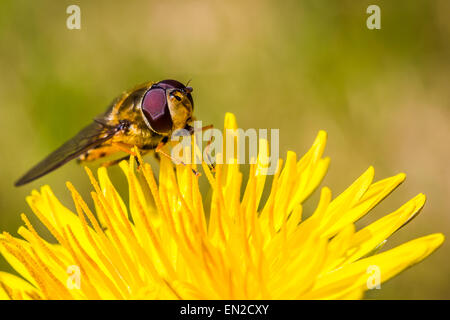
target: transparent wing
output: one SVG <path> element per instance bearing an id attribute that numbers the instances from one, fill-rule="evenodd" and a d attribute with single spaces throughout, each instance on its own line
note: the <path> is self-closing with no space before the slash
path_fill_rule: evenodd
<path id="1" fill-rule="evenodd" d="M 15 183 L 15 186 L 20 186 L 30 182 L 56 169 L 71 160 L 79 156 L 88 150 L 97 146 L 112 138 L 117 131 L 116 127 L 107 126 L 100 121 L 96 121 L 82 129 L 76 136 L 75 136 L 49 155 L 30 170 Z"/>

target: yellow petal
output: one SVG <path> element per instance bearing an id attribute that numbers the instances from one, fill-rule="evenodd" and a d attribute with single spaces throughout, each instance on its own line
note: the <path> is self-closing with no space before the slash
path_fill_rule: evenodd
<path id="1" fill-rule="evenodd" d="M 443 243 L 444 239 L 443 233 L 433 234 L 410 241 L 395 248 L 379 254 L 360 260 L 328 273 L 322 276 L 315 285 L 312 291 L 301 297 L 309 300 L 321 297 L 332 297 L 341 291 L 351 287 L 357 288 L 362 287 L 370 280 L 371 275 L 367 273 L 370 268 L 378 268 L 380 277 L 379 282 L 383 283 L 407 268 L 421 261 L 432 253 Z"/>

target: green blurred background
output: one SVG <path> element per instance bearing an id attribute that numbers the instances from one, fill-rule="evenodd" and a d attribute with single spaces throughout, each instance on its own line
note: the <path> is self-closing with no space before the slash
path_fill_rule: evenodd
<path id="1" fill-rule="evenodd" d="M 225 111 L 234 112 L 242 128 L 280 128 L 281 157 L 289 149 L 301 154 L 310 146 L 319 129 L 325 129 L 329 135 L 326 153 L 333 161 L 323 184 L 331 187 L 336 196 L 370 165 L 374 165 L 377 180 L 404 171 L 407 175 L 407 181 L 357 225 L 362 226 L 394 210 L 421 191 L 427 195 L 428 201 L 420 216 L 389 239 L 385 248 L 434 232 L 450 233 L 450 172 L 449 168 L 450 112 L 450 0 L 344 1 L 122 1 L 44 1 L 2 0 L 0 4 L 0 229 L 15 233 L 21 223 L 20 212 L 31 213 L 24 199 L 33 189 L 48 183 L 65 205 L 73 207 L 64 181 L 71 180 L 87 199 L 91 188 L 83 170 L 74 162 L 25 187 L 13 188 L 13 182 L 24 172 L 104 110 L 111 100 L 124 90 L 144 81 L 174 78 L 184 82 L 192 78 L 197 118 L 221 128 Z M 450 245 L 448 241 L 428 259 L 367 294 L 367 298 L 388 299 L 446 299 L 450 297 L 449 265 Z M 368 30 L 366 9 L 371 3 L 381 6 L 381 30 Z M 72 3 L 81 7 L 81 30 L 68 30 L 66 9 Z M 118 168 L 112 168 L 113 178 L 125 193 L 124 179 Z M 317 201 L 317 192 L 308 202 L 306 210 L 311 212 Z M 12 270 L 1 260 L 0 270 Z"/>

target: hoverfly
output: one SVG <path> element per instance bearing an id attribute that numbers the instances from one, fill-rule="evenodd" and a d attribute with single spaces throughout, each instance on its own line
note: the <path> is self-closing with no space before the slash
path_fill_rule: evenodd
<path id="1" fill-rule="evenodd" d="M 124 93 L 115 99 L 109 107 L 106 112 L 96 117 L 94 121 L 32 168 L 16 182 L 14 186 L 20 186 L 39 178 L 61 166 L 71 160 L 77 158 L 81 161 L 90 161 L 102 158 L 120 151 L 127 152 L 128 156 L 106 163 L 106 165 L 116 164 L 134 154 L 131 150 L 135 145 L 144 153 L 154 150 L 168 157 L 172 157 L 160 149 L 169 141 L 172 133 L 179 129 L 185 129 L 191 134 L 195 131 L 190 124 L 193 120 L 193 111 L 194 103 L 191 93 L 193 89 L 175 80 L 164 80 L 156 83 L 152 82 L 146 83 Z"/>

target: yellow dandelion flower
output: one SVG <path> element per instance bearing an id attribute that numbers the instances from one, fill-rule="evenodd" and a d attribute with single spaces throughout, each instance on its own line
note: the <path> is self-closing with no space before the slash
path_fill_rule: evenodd
<path id="1" fill-rule="evenodd" d="M 96 216 L 70 182 L 66 183 L 75 203 L 76 213 L 72 212 L 59 202 L 47 185 L 34 192 L 26 199 L 33 212 L 56 239 L 56 243 L 47 242 L 36 231 L 25 214 L 21 215 L 25 225 L 18 229 L 21 239 L 4 232 L 0 239 L 0 252 L 22 277 L 0 272 L 0 299 L 13 299 L 348 299 L 361 298 L 373 280 L 383 282 L 428 256 L 442 244 L 444 236 L 438 233 L 416 239 L 384 252 L 375 254 L 376 249 L 394 232 L 413 218 L 424 205 L 425 195 L 419 194 L 398 209 L 360 230 L 355 230 L 355 222 L 367 213 L 401 183 L 406 177 L 401 174 L 375 182 L 372 166 L 340 195 L 333 200 L 329 188 L 322 188 L 317 209 L 309 218 L 302 220 L 302 204 L 321 182 L 329 166 L 329 159 L 323 157 L 327 134 L 321 130 L 309 151 L 299 160 L 294 152 L 288 152 L 284 165 L 280 162 L 265 203 L 260 204 L 266 178 L 262 164 L 268 155 L 268 142 L 262 141 L 257 164 L 251 166 L 249 178 L 243 187 L 243 177 L 238 164 L 217 165 L 215 175 L 203 164 L 212 191 L 209 216 L 203 206 L 205 199 L 199 191 L 198 178 L 191 173 L 190 167 L 177 165 L 175 172 L 169 160 L 162 159 L 157 183 L 150 165 L 140 159 L 141 167 L 135 171 L 135 159 L 120 164 L 129 184 L 129 207 L 123 200 L 110 180 L 105 167 L 98 168 L 98 181 L 87 168 L 94 190 L 91 194 L 95 205 Z M 226 114 L 225 128 L 237 129 L 234 115 Z"/>

